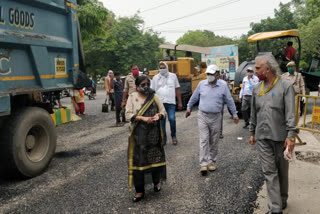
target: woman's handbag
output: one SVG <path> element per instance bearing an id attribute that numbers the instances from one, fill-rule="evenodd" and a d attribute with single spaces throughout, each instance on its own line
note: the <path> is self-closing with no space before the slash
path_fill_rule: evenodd
<path id="1" fill-rule="evenodd" d="M 102 112 L 104 113 L 108 113 L 108 105 L 106 101 L 103 105 L 102 103 Z"/>

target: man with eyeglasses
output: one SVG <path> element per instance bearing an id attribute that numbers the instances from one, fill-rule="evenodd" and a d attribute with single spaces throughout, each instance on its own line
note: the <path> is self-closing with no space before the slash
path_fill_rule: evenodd
<path id="1" fill-rule="evenodd" d="M 176 135 L 176 119 L 175 115 L 176 105 L 176 97 L 178 101 L 178 109 L 182 109 L 181 93 L 180 89 L 180 85 L 176 74 L 169 72 L 168 65 L 164 62 L 159 63 L 159 73 L 152 78 L 151 87 L 161 99 L 167 112 L 168 118 L 170 125 L 172 141 L 173 145 L 177 145 L 178 141 Z M 165 142 L 167 141 L 166 128 L 166 117 L 161 122 L 164 135 Z"/>

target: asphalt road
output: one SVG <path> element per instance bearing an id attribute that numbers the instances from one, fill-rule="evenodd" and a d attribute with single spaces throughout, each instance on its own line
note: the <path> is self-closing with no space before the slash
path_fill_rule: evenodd
<path id="1" fill-rule="evenodd" d="M 127 141 L 129 130 L 129 123 L 122 127 L 112 127 L 115 123 L 115 112 L 101 113 L 101 107 L 104 97 L 102 90 L 98 92 L 97 100 L 86 100 L 86 114 L 81 121 L 73 122 L 57 127 L 58 141 L 56 154 L 49 167 L 45 173 L 35 178 L 27 180 L 10 180 L 0 175 L 0 213 L 140 213 L 252 213 L 255 206 L 256 195 L 263 183 L 263 180 L 256 149 L 248 144 L 249 131 L 242 128 L 243 120 L 236 126 L 225 109 L 224 118 L 224 139 L 220 141 L 217 165 L 217 170 L 204 177 L 200 176 L 198 158 L 199 152 L 197 118 L 196 109 L 188 119 L 184 119 L 184 112 L 177 112 L 177 135 L 179 143 L 176 147 L 169 141 L 166 147 L 167 169 L 167 179 L 159 193 L 154 193 L 152 185 L 146 186 L 146 198 L 138 203 L 131 203 L 134 192 L 128 193 L 127 176 Z M 70 103 L 69 98 L 64 98 L 62 103 Z"/>

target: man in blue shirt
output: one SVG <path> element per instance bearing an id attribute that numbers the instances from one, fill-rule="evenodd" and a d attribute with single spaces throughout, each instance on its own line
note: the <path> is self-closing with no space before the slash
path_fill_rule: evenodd
<path id="1" fill-rule="evenodd" d="M 190 116 L 192 108 L 199 100 L 198 122 L 200 139 L 200 171 L 202 175 L 206 175 L 208 170 L 212 171 L 216 170 L 217 144 L 219 140 L 219 136 L 221 127 L 221 111 L 225 102 L 233 115 L 234 122 L 237 124 L 239 120 L 234 102 L 232 98 L 228 87 L 225 81 L 218 79 L 220 74 L 219 69 L 216 65 L 209 65 L 206 71 L 207 76 L 207 80 L 202 80 L 198 85 L 196 89 L 190 99 L 187 106 L 186 117 Z"/>
<path id="2" fill-rule="evenodd" d="M 253 87 L 255 85 L 259 82 L 259 78 L 252 74 L 254 73 L 254 72 L 252 67 L 248 67 L 247 70 L 247 76 L 243 78 L 242 84 L 242 88 L 241 88 L 239 97 L 242 104 L 241 109 L 245 123 L 244 127 L 242 128 L 246 128 L 249 126 L 250 110 L 251 106 L 251 102 Z"/>

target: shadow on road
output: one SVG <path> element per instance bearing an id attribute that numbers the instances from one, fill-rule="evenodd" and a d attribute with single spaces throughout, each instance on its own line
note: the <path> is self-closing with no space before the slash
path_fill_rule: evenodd
<path id="1" fill-rule="evenodd" d="M 76 157 L 81 155 L 80 149 L 74 149 L 76 150 L 66 151 L 57 152 L 54 157 L 57 158 L 67 158 Z"/>

